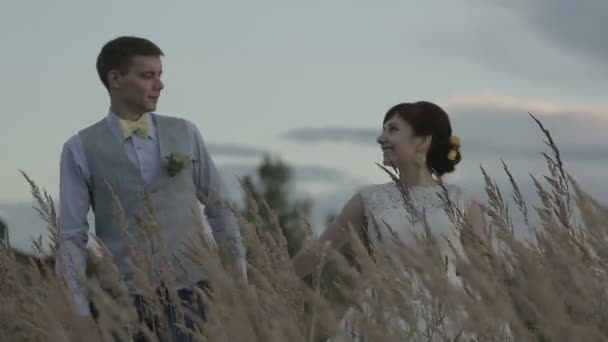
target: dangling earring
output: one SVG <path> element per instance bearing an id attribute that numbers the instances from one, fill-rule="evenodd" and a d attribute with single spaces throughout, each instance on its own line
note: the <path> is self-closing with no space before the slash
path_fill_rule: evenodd
<path id="1" fill-rule="evenodd" d="M 421 167 L 425 166 L 426 158 L 424 154 L 419 152 L 416 156 L 416 163 Z"/>

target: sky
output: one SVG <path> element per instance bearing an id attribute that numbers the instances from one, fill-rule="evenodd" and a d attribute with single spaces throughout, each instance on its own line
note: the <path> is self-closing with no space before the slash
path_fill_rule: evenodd
<path id="1" fill-rule="evenodd" d="M 449 180 L 483 198 L 481 165 L 502 183 L 501 159 L 508 163 L 516 177 L 530 193 L 530 176 L 545 172 L 540 152 L 546 151 L 541 133 L 527 112 L 532 112 L 548 127 L 563 152 L 567 169 L 596 197 L 608 200 L 608 187 L 601 177 L 608 163 L 608 101 L 605 96 L 608 90 L 608 43 L 603 34 L 608 28 L 608 3 L 604 1 L 516 0 L 507 2 L 495 0 L 363 1 L 268 1 L 182 1 L 172 4 L 165 1 L 105 1 L 97 4 L 78 1 L 4 1 L 0 6 L 0 41 L 2 45 L 0 96 L 2 106 L 0 184 L 0 209 L 11 228 L 11 243 L 20 248 L 29 246 L 29 237 L 44 233 L 44 225 L 31 207 L 29 189 L 19 170 L 23 170 L 55 198 L 58 192 L 59 156 L 64 142 L 80 129 L 95 122 L 108 113 L 108 97 L 95 72 L 95 59 L 103 43 L 120 35 L 138 35 L 155 41 L 164 51 L 164 91 L 159 104 L 158 113 L 184 117 L 197 124 L 234 198 L 239 197 L 237 178 L 253 170 L 265 152 L 278 156 L 295 168 L 295 194 L 312 198 L 315 203 L 314 228 L 321 231 L 324 214 L 337 211 L 361 185 L 386 181 L 386 175 L 374 164 L 382 159 L 376 140 L 385 111 L 399 102 L 433 100 L 449 112 L 455 133 L 461 137 L 463 160 Z"/>

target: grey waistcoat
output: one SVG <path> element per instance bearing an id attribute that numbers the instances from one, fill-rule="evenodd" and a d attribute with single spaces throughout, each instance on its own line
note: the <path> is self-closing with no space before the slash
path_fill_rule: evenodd
<path id="1" fill-rule="evenodd" d="M 162 166 L 159 176 L 149 184 L 145 184 L 137 167 L 131 163 L 105 120 L 99 122 L 83 130 L 79 133 L 82 140 L 88 165 L 91 173 L 91 197 L 95 220 L 96 234 L 113 255 L 114 261 L 127 287 L 133 292 L 138 292 L 133 283 L 133 271 L 129 263 L 130 254 L 127 240 L 123 236 L 124 229 L 116 219 L 113 196 L 108 184 L 119 199 L 127 221 L 127 230 L 134 240 L 136 248 L 140 251 L 148 246 L 152 246 L 152 253 L 158 253 L 159 243 L 153 240 L 145 239 L 138 219 L 148 219 L 145 201 L 145 191 L 148 193 L 160 234 L 174 271 L 173 281 L 176 288 L 183 288 L 203 279 L 203 269 L 179 253 L 183 242 L 187 240 L 190 233 L 199 229 L 196 223 L 201 221 L 200 213 L 194 186 L 191 164 L 174 176 L 170 176 L 166 168 L 166 156 L 172 153 L 191 156 L 191 142 L 185 134 L 187 127 L 184 121 L 176 118 L 155 115 Z M 159 280 L 158 271 L 166 269 L 160 261 L 160 253 L 152 256 L 151 269 L 146 273 L 155 285 Z"/>

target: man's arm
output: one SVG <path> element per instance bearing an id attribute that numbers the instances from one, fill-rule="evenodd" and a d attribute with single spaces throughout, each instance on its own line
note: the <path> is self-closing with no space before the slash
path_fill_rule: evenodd
<path id="1" fill-rule="evenodd" d="M 86 216 L 90 206 L 90 199 L 89 190 L 84 169 L 84 158 L 83 149 L 78 136 L 73 136 L 63 147 L 60 164 L 60 203 L 58 223 L 58 236 L 55 269 L 57 278 L 66 284 L 70 290 L 73 307 L 78 316 L 91 316 L 89 305 L 85 291 L 81 286 L 80 279 L 84 279 L 86 268 L 87 254 L 86 247 L 88 240 L 88 224 Z"/>
<path id="2" fill-rule="evenodd" d="M 221 254 L 230 258 L 233 265 L 237 270 L 246 277 L 247 273 L 246 253 L 237 219 L 231 209 L 228 202 L 228 197 L 221 178 L 213 161 L 209 154 L 204 141 L 198 128 L 190 122 L 188 122 L 191 134 L 195 141 L 194 152 L 194 182 L 196 186 L 198 199 L 204 204 L 205 210 L 205 214 L 210 225 L 215 239 L 220 249 Z"/>

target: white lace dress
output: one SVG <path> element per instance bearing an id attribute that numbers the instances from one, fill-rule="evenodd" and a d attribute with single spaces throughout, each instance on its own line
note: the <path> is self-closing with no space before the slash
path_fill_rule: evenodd
<path id="1" fill-rule="evenodd" d="M 383 184 L 367 186 L 359 191 L 364 203 L 367 222 L 367 235 L 375 253 L 391 257 L 391 249 L 397 247 L 394 238 L 406 244 L 414 243 L 415 239 L 413 233 L 422 234 L 425 229 L 424 221 L 416 219 L 412 214 L 412 208 L 419 214 L 423 213 L 431 232 L 438 241 L 441 251 L 449 260 L 453 260 L 454 255 L 448 241 L 455 247 L 458 253 L 462 255 L 461 244 L 454 226 L 446 209 L 446 197 L 451 202 L 451 206 L 464 214 L 470 205 L 470 201 L 461 189 L 452 185 L 445 185 L 445 189 L 438 184 L 434 185 L 413 187 L 408 190 L 411 205 L 407 210 L 402 190 L 393 182 Z M 361 335 L 352 319 L 353 310 L 351 308 L 341 322 L 341 331 L 343 335 L 334 337 L 329 341 L 366 341 Z M 423 322 L 418 324 L 418 329 L 411 329 L 404 320 L 398 317 L 390 319 L 409 332 L 425 330 Z M 448 263 L 448 275 L 449 283 L 456 286 L 460 284 L 452 263 Z M 421 337 L 412 337 L 412 341 L 427 340 Z"/>

